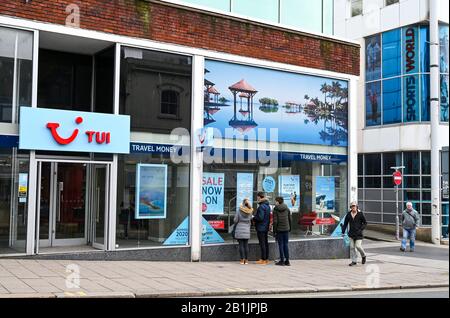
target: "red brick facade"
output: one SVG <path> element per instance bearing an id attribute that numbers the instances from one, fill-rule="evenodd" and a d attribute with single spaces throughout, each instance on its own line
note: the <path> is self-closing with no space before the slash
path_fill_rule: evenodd
<path id="1" fill-rule="evenodd" d="M 240 55 L 295 65 L 355 75 L 359 75 L 359 68 L 360 48 L 356 45 L 315 37 L 309 35 L 232 18 L 205 13 L 195 10 L 167 4 L 154 0 L 29 0 L 28 4 L 23 0 L 0 0 L 0 15 L 11 16 L 51 23 L 65 25 L 67 16 L 66 7 L 71 4 L 77 4 L 80 9 L 80 28 L 171 43 Z"/>

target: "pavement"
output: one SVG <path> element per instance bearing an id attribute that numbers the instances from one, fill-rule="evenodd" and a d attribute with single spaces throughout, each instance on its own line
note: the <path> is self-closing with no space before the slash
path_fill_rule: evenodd
<path id="1" fill-rule="evenodd" d="M 0 258 L 0 298 L 142 298 L 179 297 L 195 297 L 304 294 L 326 295 L 322 293 L 358 293 L 431 288 L 449 288 L 449 269 L 448 246 L 436 246 L 419 242 L 414 253 L 400 253 L 398 242 L 379 242 L 366 240 L 365 246 L 368 257 L 368 264 L 348 267 L 349 260 L 306 260 L 292 261 L 292 267 L 282 267 L 272 264 L 265 266 L 251 264 L 243 266 L 235 262 L 205 263 L 154 262 L 138 261 L 86 261 L 11 259 Z"/>

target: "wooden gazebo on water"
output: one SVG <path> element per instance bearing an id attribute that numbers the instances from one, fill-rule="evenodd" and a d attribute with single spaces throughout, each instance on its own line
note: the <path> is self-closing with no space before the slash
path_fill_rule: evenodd
<path id="1" fill-rule="evenodd" d="M 259 92 L 255 89 L 243 79 L 242 80 L 229 87 L 229 89 L 232 93 L 234 98 L 234 117 L 230 120 L 229 125 L 234 128 L 241 132 L 245 132 L 250 130 L 258 126 L 254 119 L 254 96 Z M 240 121 L 237 116 L 238 109 L 237 111 L 238 95 L 241 100 L 241 108 L 239 111 L 244 118 Z M 247 99 L 247 108 L 243 110 L 242 98 Z"/>

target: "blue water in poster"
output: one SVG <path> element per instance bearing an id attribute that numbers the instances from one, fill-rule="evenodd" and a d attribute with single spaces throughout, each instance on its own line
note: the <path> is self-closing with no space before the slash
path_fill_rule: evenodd
<path id="1" fill-rule="evenodd" d="M 203 200 L 203 204 L 202 210 L 204 215 L 222 215 L 224 212 L 224 191 L 225 175 L 222 173 L 203 173 L 202 190 Z"/>
<path id="2" fill-rule="evenodd" d="M 169 237 L 162 245 L 188 245 L 189 239 L 189 217 L 186 217 L 182 223 L 178 227 Z M 211 244 L 224 243 L 224 241 L 220 235 L 215 231 L 207 221 L 204 217 L 202 220 L 202 244 Z"/>
<path id="3" fill-rule="evenodd" d="M 348 143 L 348 82 L 340 80 L 265 69 L 215 61 L 206 61 L 205 87 L 204 126 L 216 128 L 223 137 L 228 132 L 236 135 L 237 139 L 246 139 L 246 135 L 249 140 L 269 138 L 269 129 L 278 129 L 278 142 L 285 142 L 301 144 L 312 144 L 332 146 L 347 147 Z M 257 136 L 259 128 L 266 129 L 266 136 Z"/>
<path id="4" fill-rule="evenodd" d="M 138 201 L 136 205 L 136 219 L 166 219 L 167 197 L 167 165 L 137 164 L 136 191 Z"/>
<path id="5" fill-rule="evenodd" d="M 283 197 L 285 205 L 287 205 L 291 212 L 298 212 L 299 208 L 300 198 L 300 176 L 296 175 L 283 175 L 279 177 L 279 194 Z"/>
<path id="6" fill-rule="evenodd" d="M 328 212 L 331 213 L 335 211 L 335 177 L 322 177 L 318 176 L 316 179 L 316 212 L 320 212 L 324 213 Z"/>
<path id="7" fill-rule="evenodd" d="M 254 178 L 253 173 L 238 173 L 237 176 L 237 192 L 236 211 L 239 211 L 239 208 L 242 203 L 244 199 L 248 199 L 252 205 L 253 199 Z"/>

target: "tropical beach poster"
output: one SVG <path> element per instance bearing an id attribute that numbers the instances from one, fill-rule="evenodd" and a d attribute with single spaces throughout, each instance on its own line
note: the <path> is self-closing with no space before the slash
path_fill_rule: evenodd
<path id="1" fill-rule="evenodd" d="M 165 219 L 167 215 L 166 211 L 167 209 L 167 165 L 139 164 L 137 166 L 136 191 L 139 202 L 136 205 L 136 219 Z"/>

